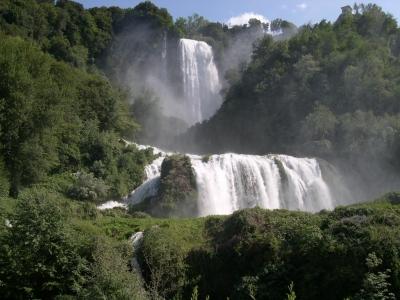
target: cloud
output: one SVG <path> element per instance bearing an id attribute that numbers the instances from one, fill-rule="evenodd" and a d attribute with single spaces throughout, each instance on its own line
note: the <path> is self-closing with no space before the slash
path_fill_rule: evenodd
<path id="1" fill-rule="evenodd" d="M 270 21 L 265 17 L 263 15 L 257 14 L 253 12 L 246 12 L 248 13 L 244 13 L 241 15 L 230 18 L 226 23 L 229 27 L 232 27 L 238 25 L 243 25 L 248 24 L 250 19 L 257 19 L 261 21 L 263 23 L 270 23 Z"/>
<path id="2" fill-rule="evenodd" d="M 306 3 L 303 3 L 296 5 L 297 8 L 301 10 L 304 10 L 308 8 L 308 4 Z"/>

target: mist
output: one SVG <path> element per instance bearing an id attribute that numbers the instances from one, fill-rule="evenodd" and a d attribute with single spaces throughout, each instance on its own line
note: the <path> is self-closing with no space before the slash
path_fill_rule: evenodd
<path id="1" fill-rule="evenodd" d="M 267 35 L 271 35 L 278 39 L 289 35 L 288 31 L 277 21 L 264 24 L 254 19 L 246 25 L 233 27 L 229 29 L 230 40 L 223 50 L 223 55 L 219 55 L 210 45 L 201 40 L 182 39 L 175 31 L 159 28 L 149 24 L 144 24 L 135 22 L 118 33 L 109 52 L 107 64 L 108 72 L 128 93 L 133 115 L 141 126 L 141 130 L 137 137 L 141 143 L 154 145 L 171 150 L 177 150 L 182 149 L 179 139 L 190 127 L 210 119 L 222 105 L 226 93 L 239 70 L 250 61 L 254 45 L 262 38 Z M 193 143 L 191 152 L 200 152 Z"/>
<path id="2" fill-rule="evenodd" d="M 295 103 L 293 108 L 288 109 L 284 103 L 279 103 L 269 109 L 275 109 L 277 113 L 270 118 L 264 118 L 246 104 L 243 110 L 229 112 L 233 106 L 248 101 L 246 91 L 249 87 L 240 87 L 246 80 L 246 70 L 253 59 L 258 59 L 253 49 L 266 46 L 261 43 L 279 43 L 289 40 L 294 36 L 311 30 L 311 24 L 298 29 L 291 23 L 278 19 L 266 24 L 253 19 L 246 25 L 228 28 L 220 24 L 214 25 L 230 37 L 228 42 L 221 43 L 201 30 L 197 40 L 182 37 L 177 32 L 144 26 L 125 29 L 116 39 L 112 51 L 112 69 L 118 81 L 128 88 L 134 118 L 143 126 L 137 138 L 140 143 L 159 147 L 166 150 L 208 156 L 208 154 L 241 153 L 260 155 L 271 153 L 285 154 L 294 158 L 309 157 L 319 157 L 314 173 L 320 169 L 323 182 L 327 184 L 334 205 L 319 205 L 320 209 L 355 203 L 374 198 L 399 186 L 400 181 L 396 171 L 392 170 L 384 156 L 394 149 L 372 150 L 375 146 L 374 141 L 369 141 L 369 150 L 378 153 L 371 162 L 371 156 L 343 155 L 341 144 L 348 145 L 352 141 L 336 139 L 345 135 L 340 130 L 350 130 L 344 121 L 336 121 L 333 136 L 317 136 L 311 131 L 316 127 L 311 124 L 308 133 L 303 134 L 297 124 L 312 118 L 312 108 Z M 282 84 L 281 98 L 293 99 L 294 95 L 300 99 L 324 99 L 323 90 L 316 90 L 312 96 L 306 91 L 310 83 L 323 86 L 326 79 L 325 74 L 320 74 L 321 68 L 311 55 L 305 55 L 300 58 Z M 232 163 L 232 169 L 241 168 L 236 177 L 256 176 L 259 169 L 240 163 Z M 192 158 L 192 163 L 197 164 L 196 171 L 209 167 Z M 320 149 L 328 138 L 335 142 L 334 148 L 328 143 L 327 149 Z M 302 202 L 300 195 L 295 196 L 282 196 L 297 202 Z M 153 191 L 158 182 L 153 178 L 147 185 Z M 249 195 L 212 196 L 207 192 L 207 197 L 236 197 L 243 198 Z M 282 205 L 263 205 L 268 208 L 294 207 Z M 224 181 L 231 175 L 220 170 Z M 251 207 L 255 203 L 251 201 L 239 208 Z M 229 123 L 235 118 L 242 121 L 233 124 Z M 240 190 L 248 184 L 237 183 Z M 212 177 L 213 166 L 206 177 Z M 302 179 L 304 187 L 308 185 L 307 179 Z M 287 171 L 289 175 L 293 166 L 287 166 Z M 260 136 L 260 132 L 264 132 L 267 127 L 267 134 Z M 292 183 L 292 192 L 297 184 Z M 238 97 L 234 94 L 242 89 Z M 251 164 L 258 159 L 255 155 Z M 285 137 L 285 131 L 292 132 Z M 317 192 L 326 197 L 327 193 Z M 282 119 L 287 122 L 282 126 Z M 204 183 L 198 182 L 199 188 Z M 280 191 L 283 195 L 288 191 Z M 219 212 L 218 207 L 213 213 Z M 245 170 L 251 170 L 245 175 Z M 146 186 L 139 191 L 146 190 Z"/>
<path id="3" fill-rule="evenodd" d="M 149 25 L 136 25 L 124 29 L 115 39 L 111 49 L 108 61 L 108 71 L 118 83 L 122 87 L 127 90 L 133 116 L 141 125 L 141 129 L 137 137 L 141 143 L 168 147 L 170 138 L 184 132 L 189 126 L 185 117 L 187 115 L 184 104 L 185 102 L 182 96 L 182 83 L 180 78 L 177 53 L 178 49 L 178 39 L 175 34 L 165 29 L 155 28 Z"/>

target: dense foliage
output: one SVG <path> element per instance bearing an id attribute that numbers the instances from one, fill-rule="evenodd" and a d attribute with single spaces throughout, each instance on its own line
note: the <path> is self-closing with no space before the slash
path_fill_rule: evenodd
<path id="1" fill-rule="evenodd" d="M 79 67 L 84 67 L 88 62 L 92 62 L 104 51 L 111 40 L 112 34 L 112 20 L 110 11 L 102 9 L 85 10 L 81 4 L 71 1 L 57 1 L 56 4 L 52 1 L 20 0 L 4 0 L 0 5 L 0 24 L 3 31 L 7 34 L 16 35 L 35 40 L 41 47 L 44 50 L 51 53 L 54 57 L 68 62 Z"/>
<path id="2" fill-rule="evenodd" d="M 365 162 L 376 162 L 383 163 L 386 169 L 399 171 L 400 120 L 399 67 L 399 40 L 400 32 L 396 20 L 376 5 L 356 5 L 352 14 L 352 7 L 344 8 L 342 13 L 335 23 L 324 21 L 314 25 L 306 25 L 300 28 L 298 33 L 291 38 L 282 40 L 266 37 L 257 43 L 254 49 L 251 61 L 237 76 L 231 78 L 232 85 L 227 92 L 224 104 L 214 117 L 192 129 L 186 136 L 185 146 L 192 145 L 191 152 L 200 148 L 202 152 L 209 153 L 232 151 L 243 153 L 285 153 L 323 157 L 331 160 L 340 158 L 352 163 L 352 168 L 366 165 Z M 373 167 L 363 170 L 363 174 L 377 172 Z"/>
<path id="3" fill-rule="evenodd" d="M 60 208 L 48 199 L 49 194 L 37 194 L 33 193 L 25 197 L 18 205 L 15 215 L 10 221 L 11 226 L 2 237 L 1 256 L 1 284 L 2 296 L 8 299 L 15 298 L 52 298 L 61 294 L 76 293 L 84 281 L 83 273 L 85 272 L 86 263 L 78 253 L 78 248 L 67 229 Z"/>
<path id="4" fill-rule="evenodd" d="M 56 298 L 127 299 L 148 299 L 139 277 L 131 268 L 132 247 L 127 243 L 114 238 L 114 234 L 93 225 L 100 215 L 94 203 L 125 196 L 142 183 L 145 165 L 154 158 L 151 151 L 141 151 L 133 144 L 127 143 L 123 138 L 132 139 L 139 129 L 138 124 L 134 121 L 126 92 L 116 86 L 98 70 L 114 36 L 123 26 L 124 18 L 131 10 L 96 8 L 88 10 L 81 5 L 72 1 L 25 1 L 11 0 L 0 2 L 0 246 L 0 294 L 3 299 L 52 299 Z M 148 2 L 142 10 L 150 9 Z"/>
<path id="5" fill-rule="evenodd" d="M 136 126 L 129 116 L 123 95 L 115 89 L 100 75 L 86 73 L 56 61 L 40 51 L 35 45 L 17 38 L 3 37 L 0 47 L 0 95 L 1 99 L 0 120 L 1 159 L 4 163 L 4 171 L 11 185 L 11 194 L 16 196 L 22 187 L 45 180 L 47 176 L 67 172 L 88 171 L 114 187 L 110 191 L 110 195 L 120 196 L 126 194 L 136 185 L 140 184 L 147 153 L 141 153 L 133 146 L 127 146 L 119 141 L 121 135 L 131 135 Z"/>
<path id="6" fill-rule="evenodd" d="M 212 217 L 201 219 L 155 219 L 142 212 L 116 210 L 100 212 L 96 207 L 99 202 L 124 196 L 142 183 L 144 166 L 155 157 L 150 151 L 142 151 L 124 140 L 139 136 L 150 141 L 178 132 L 183 126 L 179 120 L 162 116 L 156 97 L 141 87 L 144 69 L 160 63 L 165 39 L 168 53 L 175 53 L 177 38 L 188 37 L 206 41 L 214 47 L 218 65 L 226 75 L 225 103 L 216 117 L 192 130 L 185 138 L 200 142 L 204 152 L 231 150 L 254 153 L 285 152 L 341 158 L 357 163 L 381 159 L 395 171 L 399 169 L 400 130 L 399 79 L 400 32 L 394 19 L 374 5 L 357 7 L 354 15 L 347 8 L 335 23 L 323 22 L 302 27 L 297 35 L 295 25 L 282 20 L 273 21 L 270 28 L 254 19 L 249 25 L 230 28 L 222 24 L 210 22 L 196 15 L 174 21 L 168 12 L 147 1 L 132 9 L 121 9 L 116 7 L 87 9 L 74 1 L 4 0 L 0 3 L 0 296 L 5 299 L 201 299 L 305 299 L 393 299 L 400 296 L 400 227 L 399 194 L 391 194 L 377 202 L 313 214 L 255 209 L 238 212 L 228 217 Z M 189 158 L 174 155 L 164 161 L 159 192 L 148 211 L 158 216 L 196 215 L 196 185 Z M 145 232 L 139 253 L 132 253 L 132 245 L 126 241 L 137 231 Z M 176 61 L 170 59 L 168 80 L 177 81 Z M 132 256 L 137 256 L 143 271 L 143 280 L 134 269 Z M 283 31 L 279 36 L 265 38 L 265 30 Z M 133 82 L 128 92 L 115 85 Z M 253 43 L 259 38 L 250 61 L 248 55 Z M 137 99 L 134 105 L 129 105 L 128 98 Z M 144 129 L 140 134 L 136 119 Z M 156 127 L 169 128 L 158 133 Z M 386 180 L 371 168 L 371 173 Z M 140 75 L 131 77 L 132 69 Z"/>
<path id="7" fill-rule="evenodd" d="M 50 3 L 31 1 L 9 1 L 1 4 L 0 27 L 4 33 L 0 33 L 1 42 L 0 47 L 0 172 L 2 193 L 17 196 L 21 189 L 34 183 L 42 182 L 50 176 L 65 173 L 78 173 L 71 179 L 70 196 L 78 199 L 103 200 L 110 197 L 119 197 L 127 194 L 142 182 L 143 167 L 151 157 L 151 153 L 139 152 L 134 145 L 126 145 L 120 137 L 132 138 L 138 127 L 132 118 L 125 93 L 112 86 L 108 80 L 94 69 L 89 72 L 56 60 L 70 61 L 64 57 L 59 57 L 50 48 L 46 48 L 49 39 L 68 38 L 70 42 L 75 41 L 76 47 L 87 47 L 88 51 L 94 55 L 100 51 L 96 45 L 84 43 L 101 42 L 95 34 L 96 30 L 86 25 L 95 21 L 91 13 L 99 14 L 101 10 L 86 11 L 80 4 L 69 1 L 60 1 L 55 5 Z M 89 189 L 94 186 L 93 180 L 98 180 L 97 185 L 103 185 L 103 191 L 94 197 Z M 62 28 L 59 28 L 49 20 L 50 16 L 62 23 Z M 33 11 L 44 18 L 32 18 Z M 65 53 L 72 54 L 75 50 L 67 48 Z M 54 58 L 42 51 L 50 52 Z M 9 35 L 20 35 L 13 38 Z"/>
<path id="8" fill-rule="evenodd" d="M 400 229 L 399 194 L 390 194 L 379 200 L 367 204 L 338 208 L 332 212 L 323 212 L 314 215 L 307 213 L 253 209 L 238 212 L 228 217 L 211 217 L 200 219 L 155 219 L 138 214 L 131 216 L 120 210 L 97 212 L 85 203 L 69 201 L 57 193 L 35 188 L 23 194 L 15 210 L 9 204 L 16 200 L 0 199 L 0 204 L 9 214 L 0 216 L 1 259 L 0 290 L 4 298 L 53 297 L 59 295 L 88 298 L 146 299 L 146 294 L 138 277 L 129 271 L 127 264 L 132 256 L 131 246 L 123 242 L 136 231 L 145 231 L 139 257 L 148 293 L 152 299 L 179 297 L 189 299 L 195 289 L 199 294 L 199 298 L 224 299 L 228 296 L 232 299 L 286 299 L 287 294 L 295 295 L 297 299 L 391 299 L 399 296 L 399 253 Z M 4 226 L 5 217 L 9 218 L 11 227 Z"/>
<path id="9" fill-rule="evenodd" d="M 399 194 L 391 194 L 376 202 L 364 205 L 339 208 L 332 212 L 324 212 L 314 215 L 305 213 L 256 209 L 240 211 L 228 217 L 210 217 L 202 220 L 202 226 L 195 232 L 191 231 L 175 236 L 173 228 L 161 227 L 149 229 L 145 234 L 142 251 L 147 278 L 151 284 L 155 284 L 160 294 L 169 298 L 178 295 L 188 300 L 193 290 L 197 286 L 201 300 L 208 296 L 213 299 L 284 299 L 292 282 L 292 293 L 299 299 L 393 299 L 399 296 L 399 255 L 400 227 Z M 188 248 L 187 241 L 193 241 Z M 203 241 L 200 245 L 194 241 Z"/>
<path id="10" fill-rule="evenodd" d="M 24 191 L 18 200 L 4 198 L 0 198 L 1 211 L 0 218 L 0 290 L 3 299 L 105 299 L 148 299 L 139 276 L 136 272 L 132 272 L 130 264 L 132 257 L 132 246 L 125 240 L 127 236 L 116 237 L 115 230 L 108 230 L 106 222 L 110 221 L 115 225 L 115 216 L 111 217 L 104 216 L 90 203 L 75 202 L 65 198 L 62 194 L 38 186 Z M 131 233 L 135 226 L 130 223 Z"/>

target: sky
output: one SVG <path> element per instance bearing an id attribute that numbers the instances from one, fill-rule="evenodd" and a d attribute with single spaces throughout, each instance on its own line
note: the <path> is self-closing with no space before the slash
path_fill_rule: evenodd
<path id="1" fill-rule="evenodd" d="M 226 24 L 232 18 L 238 17 L 234 19 L 235 23 L 243 21 L 243 15 L 247 13 L 247 16 L 255 15 L 259 15 L 259 18 L 263 17 L 268 20 L 272 20 L 276 18 L 281 18 L 292 22 L 299 26 L 310 22 L 314 23 L 324 19 L 331 20 L 335 20 L 341 11 L 340 7 L 353 4 L 356 0 L 284 0 L 280 1 L 274 0 L 153 0 L 152 2 L 161 7 L 167 8 L 174 18 L 181 17 L 186 17 L 196 13 L 211 21 L 218 21 Z M 87 8 L 95 6 L 106 6 L 133 7 L 142 1 L 139 0 L 75 0 L 81 3 Z M 400 0 L 374 0 L 364 1 L 358 0 L 357 3 L 368 3 L 372 2 L 378 4 L 386 11 L 391 13 L 398 20 L 400 20 Z"/>

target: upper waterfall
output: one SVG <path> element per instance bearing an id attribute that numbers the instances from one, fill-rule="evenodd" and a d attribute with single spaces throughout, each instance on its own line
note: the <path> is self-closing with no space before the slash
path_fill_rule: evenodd
<path id="1" fill-rule="evenodd" d="M 187 112 L 186 121 L 191 125 L 202 121 L 211 117 L 220 106 L 222 101 L 219 95 L 221 87 L 218 70 L 214 61 L 214 57 L 212 47 L 205 42 L 187 39 L 181 39 L 179 42 L 179 56 L 182 78 L 183 90 L 187 108 Z"/>

